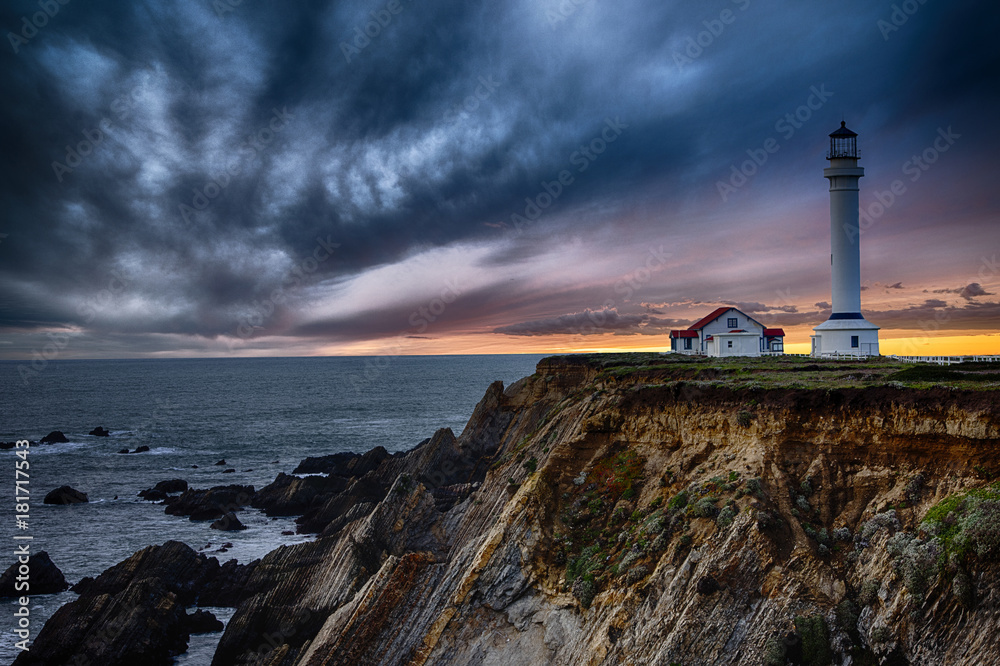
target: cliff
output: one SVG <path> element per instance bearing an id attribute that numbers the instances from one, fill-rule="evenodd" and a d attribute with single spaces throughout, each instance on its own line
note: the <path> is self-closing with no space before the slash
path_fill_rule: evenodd
<path id="1" fill-rule="evenodd" d="M 995 370 L 974 367 L 947 376 L 883 364 L 749 362 L 741 365 L 667 358 L 594 356 L 545 358 L 533 375 L 506 388 L 494 382 L 458 438 L 445 429 L 410 452 L 337 461 L 328 493 L 299 503 L 299 483 L 287 476 L 260 493 L 306 512 L 317 541 L 277 550 L 250 566 L 226 566 L 225 580 L 201 581 L 214 603 L 237 606 L 213 660 L 213 665 L 304 666 L 355 664 L 982 664 L 999 663 L 1000 482 L 1000 411 Z"/>

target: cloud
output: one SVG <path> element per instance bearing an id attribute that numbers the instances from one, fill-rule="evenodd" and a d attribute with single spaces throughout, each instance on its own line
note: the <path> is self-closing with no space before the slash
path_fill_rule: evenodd
<path id="1" fill-rule="evenodd" d="M 0 335 L 42 337 L 48 329 L 80 330 L 74 354 L 100 348 L 106 339 L 139 350 L 211 348 L 256 312 L 271 312 L 253 344 L 295 345 L 373 339 L 407 330 L 410 314 L 428 301 L 412 287 L 433 273 L 406 272 L 413 257 L 448 247 L 495 248 L 478 264 L 477 303 L 455 303 L 433 333 L 521 329 L 560 327 L 552 313 L 608 313 L 617 333 L 659 331 L 682 303 L 692 307 L 723 297 L 747 313 L 796 318 L 796 305 L 767 305 L 774 292 L 796 284 L 808 303 L 824 269 L 823 186 L 816 187 L 826 134 L 845 108 L 881 143 L 865 166 L 885 175 L 932 137 L 943 116 L 980 131 L 976 143 L 989 150 L 947 155 L 955 174 L 980 173 L 997 147 L 990 110 L 997 107 L 992 26 L 998 8 L 925 5 L 886 46 L 873 29 L 886 8 L 867 4 L 816 23 L 810 7 L 750 7 L 690 65 L 678 66 L 673 56 L 704 29 L 704 8 L 696 4 L 627 0 L 615 5 L 589 3 L 553 29 L 538 2 L 472 3 L 405 9 L 350 62 L 340 48 L 371 13 L 370 2 L 244 3 L 221 18 L 207 1 L 181 0 L 168 6 L 112 1 L 61 13 L 16 53 L 5 53 L 0 81 L 11 102 L 0 107 L 0 139 L 6 156 L 0 188 L 5 213 L 0 234 Z M 720 201 L 715 183 L 772 136 L 782 148 L 729 201 Z M 668 242 L 672 265 L 636 282 L 647 320 L 636 319 L 612 275 L 644 276 L 647 245 Z M 988 237 L 993 227 L 987 186 L 963 177 L 958 193 L 970 210 L 963 237 Z M 811 86 L 823 84 L 836 96 L 788 137 L 776 130 L 776 121 L 806 104 Z M 909 232 L 893 254 L 912 257 L 931 240 Z M 886 215 L 864 243 L 891 243 L 892 215 Z M 23 2 L 0 6 L 0 25 L 20 26 Z M 954 293 L 968 301 L 991 294 L 975 282 Z M 337 298 L 362 281 L 369 288 L 351 304 Z M 586 239 L 584 250 L 565 251 L 570 234 Z M 526 228 L 514 229 L 512 215 L 531 216 Z M 936 212 L 929 231 L 950 228 Z M 610 142 L 609 123 L 628 126 Z M 904 205 L 927 204 L 914 189 Z M 321 261 L 316 249 L 335 245 L 337 250 Z M 913 280 L 893 265 L 884 272 Z M 886 75 L 904 82 L 887 90 Z"/>
<path id="2" fill-rule="evenodd" d="M 886 286 L 887 289 L 902 289 L 904 288 L 901 282 L 897 282 Z"/>
<path id="3" fill-rule="evenodd" d="M 980 296 L 995 295 L 993 292 L 987 292 L 979 282 L 974 282 L 962 287 L 951 289 L 939 289 L 933 290 L 933 293 L 950 293 L 957 294 L 962 298 L 968 301 Z"/>
<path id="4" fill-rule="evenodd" d="M 579 335 L 588 335 L 608 333 L 650 333 L 661 334 L 684 324 L 683 320 L 655 318 L 645 314 L 620 314 L 617 309 L 593 310 L 588 309 L 581 312 L 522 322 L 494 328 L 493 333 L 516 336 L 541 336 L 562 334 Z"/>

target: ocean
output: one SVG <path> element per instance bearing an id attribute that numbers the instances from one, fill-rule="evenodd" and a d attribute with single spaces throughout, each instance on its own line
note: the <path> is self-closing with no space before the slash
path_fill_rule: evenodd
<path id="1" fill-rule="evenodd" d="M 61 430 L 70 442 L 30 448 L 30 511 L 27 531 L 16 528 L 13 493 L 5 494 L 0 506 L 6 555 L 0 559 L 4 569 L 14 561 L 14 535 L 30 535 L 32 552 L 46 551 L 72 585 L 85 576 L 95 576 L 143 547 L 175 539 L 224 561 L 250 562 L 281 545 L 311 540 L 311 535 L 282 535 L 295 527 L 293 518 L 270 519 L 250 507 L 239 515 L 249 529 L 238 533 L 211 530 L 208 523 L 164 514 L 162 506 L 141 500 L 136 493 L 163 480 L 181 478 L 197 489 L 236 483 L 264 487 L 281 471 L 290 473 L 303 458 L 345 451 L 363 452 L 380 445 L 392 452 L 408 450 L 444 426 L 459 434 L 492 380 L 502 380 L 506 386 L 533 372 L 540 355 L 225 359 L 175 359 L 51 361 L 25 384 L 16 362 L 0 362 L 0 441 L 38 440 L 51 431 Z M 59 606 L 77 597 L 68 591 L 31 597 L 32 638 Z M 208 665 L 220 634 L 193 636 L 188 651 L 176 663 Z M 0 663 L 10 663 L 16 655 L 13 614 L 17 602 L 8 599 L 9 613 L 0 623 Z M 42 505 L 44 494 L 64 484 L 88 494 L 90 503 L 65 506 Z M 14 489 L 15 451 L 0 451 L 0 465 Z M 98 425 L 109 430 L 109 438 L 88 435 Z M 140 445 L 150 446 L 150 452 L 121 454 L 120 449 L 134 450 Z M 231 609 L 217 609 L 222 621 L 231 617 Z"/>

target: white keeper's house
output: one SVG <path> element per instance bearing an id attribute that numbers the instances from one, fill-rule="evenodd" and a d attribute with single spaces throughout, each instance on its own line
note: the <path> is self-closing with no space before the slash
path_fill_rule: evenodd
<path id="1" fill-rule="evenodd" d="M 783 353 L 783 330 L 779 328 L 769 328 L 734 307 L 720 307 L 685 330 L 672 330 L 670 335 L 671 339 L 671 351 L 680 353 L 701 354 L 712 356 L 760 356 L 766 353 Z"/>

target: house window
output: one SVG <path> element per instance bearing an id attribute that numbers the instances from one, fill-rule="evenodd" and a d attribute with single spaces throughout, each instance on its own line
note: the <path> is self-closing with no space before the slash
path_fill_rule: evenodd
<path id="1" fill-rule="evenodd" d="M 684 338 L 684 349 L 687 350 L 691 350 L 692 348 L 692 339 L 690 338 Z"/>
<path id="2" fill-rule="evenodd" d="M 731 340 L 727 341 L 727 346 L 728 348 L 732 348 L 733 346 L 733 342 L 734 341 Z"/>
<path id="3" fill-rule="evenodd" d="M 859 348 L 859 336 L 851 336 L 851 347 L 854 348 Z"/>
<path id="4" fill-rule="evenodd" d="M 728 318 L 727 321 L 727 327 L 731 329 L 736 328 L 738 325 L 738 318 Z"/>

